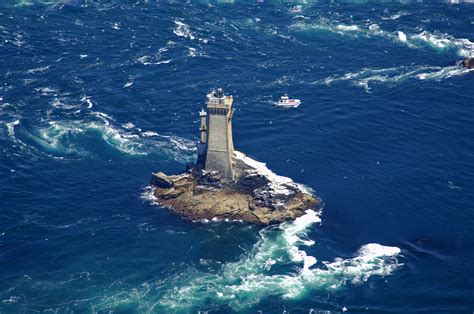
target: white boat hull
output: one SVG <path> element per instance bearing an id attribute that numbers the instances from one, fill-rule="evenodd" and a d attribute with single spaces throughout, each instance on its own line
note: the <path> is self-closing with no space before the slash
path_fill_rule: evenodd
<path id="1" fill-rule="evenodd" d="M 291 108 L 295 108 L 299 106 L 301 102 L 300 100 L 296 99 L 291 99 L 293 100 L 283 101 L 279 101 L 277 102 L 277 106 L 282 107 Z"/>

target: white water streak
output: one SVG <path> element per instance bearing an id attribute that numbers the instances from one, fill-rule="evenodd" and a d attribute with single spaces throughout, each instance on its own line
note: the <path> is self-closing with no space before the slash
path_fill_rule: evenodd
<path id="1" fill-rule="evenodd" d="M 238 311 L 249 307 L 270 296 L 281 296 L 288 299 L 297 299 L 314 290 L 324 291 L 337 289 L 349 282 L 355 284 L 364 282 L 373 275 L 384 276 L 389 275 L 396 269 L 402 265 L 396 259 L 400 252 L 400 248 L 383 246 L 379 244 L 368 244 L 361 247 L 354 258 L 344 259 L 337 259 L 332 262 L 324 262 L 316 266 L 317 261 L 315 257 L 308 254 L 301 247 L 314 245 L 314 241 L 307 239 L 307 235 L 313 225 L 321 222 L 319 213 L 309 210 L 304 215 L 291 222 L 282 223 L 277 230 L 271 227 L 263 229 L 260 233 L 260 239 L 251 251 L 236 262 L 226 263 L 218 273 L 205 273 L 193 269 L 183 273 L 166 284 L 171 287 L 160 301 L 160 306 L 170 311 L 184 311 L 200 304 L 205 300 L 210 300 L 215 304 L 225 304 Z M 270 272 L 276 265 L 283 266 L 294 265 L 293 270 Z"/>
<path id="2" fill-rule="evenodd" d="M 321 80 L 316 81 L 311 84 L 320 85 L 331 85 L 338 82 L 349 81 L 352 85 L 362 87 L 367 91 L 371 91 L 371 86 L 375 84 L 382 84 L 390 86 L 393 86 L 410 79 L 419 80 L 426 80 L 441 81 L 441 80 L 457 76 L 461 76 L 474 71 L 457 65 L 445 67 L 433 66 L 407 66 L 384 68 L 364 68 L 359 71 L 337 75 L 333 75 Z"/>
<path id="3" fill-rule="evenodd" d="M 290 26 L 290 29 L 305 31 L 327 32 L 355 38 L 360 37 L 370 38 L 373 37 L 380 37 L 398 43 L 402 44 L 414 49 L 430 48 L 440 52 L 451 50 L 455 50 L 459 56 L 464 57 L 474 56 L 474 43 L 467 39 L 463 38 L 456 38 L 452 35 L 440 32 L 434 32 L 424 31 L 417 33 L 408 34 L 400 30 L 393 32 L 386 31 L 380 28 L 378 24 L 373 23 L 368 25 L 342 24 L 338 24 L 321 17 L 318 21 L 313 22 L 299 21 Z"/>

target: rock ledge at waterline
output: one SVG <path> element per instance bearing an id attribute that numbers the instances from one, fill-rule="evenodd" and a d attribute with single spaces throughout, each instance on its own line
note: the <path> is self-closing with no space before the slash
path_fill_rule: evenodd
<path id="1" fill-rule="evenodd" d="M 276 175 L 263 164 L 250 158 L 238 151 L 234 151 L 235 169 L 234 167 L 235 178 L 231 180 L 221 178 L 218 172 L 204 170 L 200 167 L 196 167 L 182 174 L 168 176 L 160 172 L 152 174 L 151 182 L 157 202 L 162 205 L 168 207 L 172 211 L 191 220 L 222 220 L 243 221 L 267 225 L 277 223 L 304 215 L 306 209 L 316 209 L 320 207 L 320 200 L 311 194 L 310 189 L 286 177 Z"/>

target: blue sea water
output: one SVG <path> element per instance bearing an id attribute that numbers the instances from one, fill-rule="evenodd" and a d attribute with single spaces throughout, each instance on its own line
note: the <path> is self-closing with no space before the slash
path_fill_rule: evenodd
<path id="1" fill-rule="evenodd" d="M 471 313 L 474 309 L 474 95 L 474 73 L 455 65 L 461 59 L 474 53 L 474 4 L 466 2 L 402 1 L 197 1 L 3 0 L 0 5 L 0 300 L 0 313 L 195 313 L 202 310 L 211 313 L 309 313 L 313 312 Z M 219 85 L 235 97 L 234 136 L 235 148 L 264 163 L 278 174 L 287 176 L 312 188 L 325 204 L 321 213 L 310 213 L 299 220 L 265 228 L 238 222 L 188 222 L 155 204 L 148 183 L 151 171 L 179 172 L 195 160 L 200 111 L 208 90 Z M 303 101 L 299 108 L 288 110 L 275 107 L 276 99 L 285 92 Z"/>

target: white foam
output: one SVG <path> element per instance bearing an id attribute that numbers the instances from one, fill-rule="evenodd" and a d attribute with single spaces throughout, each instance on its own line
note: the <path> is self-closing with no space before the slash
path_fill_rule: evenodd
<path id="1" fill-rule="evenodd" d="M 11 296 L 7 299 L 3 299 L 2 302 L 4 304 L 12 304 L 16 303 L 22 299 L 20 296 Z"/>
<path id="2" fill-rule="evenodd" d="M 324 18 L 320 18 L 319 20 L 308 23 L 304 21 L 299 21 L 290 26 L 291 29 L 306 31 L 310 30 L 319 31 L 324 31 L 355 38 L 360 37 L 380 37 L 394 42 L 403 44 L 410 48 L 417 49 L 428 47 L 438 51 L 446 51 L 451 49 L 455 50 L 459 56 L 468 57 L 474 54 L 474 43 L 467 39 L 463 38 L 456 38 L 449 34 L 438 32 L 430 32 L 425 30 L 418 33 L 407 34 L 406 32 L 400 31 L 392 32 L 381 29 L 379 25 L 372 23 L 368 23 L 368 25 L 352 25 L 338 24 Z"/>
<path id="3" fill-rule="evenodd" d="M 243 223 L 243 220 L 237 219 L 222 218 L 218 217 L 214 217 L 209 220 L 210 219 L 203 219 L 193 220 L 193 222 L 198 223 L 220 223 L 224 222 L 229 223 L 229 222 L 234 223 Z"/>
<path id="4" fill-rule="evenodd" d="M 51 101 L 51 106 L 55 108 L 62 109 L 71 110 L 69 109 L 74 109 L 78 108 L 78 105 L 73 105 L 66 102 L 65 101 L 64 99 L 54 98 L 52 102 Z"/>
<path id="5" fill-rule="evenodd" d="M 48 127 L 39 129 L 38 131 L 39 137 L 32 137 L 37 143 L 49 150 L 53 150 L 58 152 L 67 153 L 79 152 L 71 145 L 63 145 L 62 140 L 69 134 L 79 134 L 85 132 L 79 125 L 75 124 L 67 124 L 55 121 L 50 121 Z"/>
<path id="6" fill-rule="evenodd" d="M 397 35 L 399 40 L 402 42 L 407 42 L 407 36 L 401 31 L 397 31 Z"/>
<path id="7" fill-rule="evenodd" d="M 52 227 L 59 229 L 65 229 L 73 227 L 84 223 L 85 222 L 89 222 L 93 220 L 95 221 L 98 219 L 94 219 L 87 217 L 89 218 L 82 218 L 75 222 L 69 224 L 59 225 L 49 225 Z"/>
<path id="8" fill-rule="evenodd" d="M 58 93 L 58 90 L 56 88 L 48 87 L 43 87 L 39 88 L 36 88 L 34 89 L 42 95 L 50 95 Z"/>
<path id="9" fill-rule="evenodd" d="M 137 62 L 142 64 L 145 65 L 154 65 L 167 64 L 171 62 L 172 61 L 171 59 L 155 61 L 156 59 L 149 56 L 142 56 L 137 59 Z"/>
<path id="10" fill-rule="evenodd" d="M 267 178 L 270 182 L 270 188 L 273 192 L 273 194 L 277 194 L 286 195 L 291 194 L 289 187 L 295 188 L 301 191 L 301 192 L 310 194 L 311 192 L 308 188 L 303 185 L 295 183 L 292 179 L 282 176 L 276 174 L 267 167 L 265 163 L 259 162 L 253 159 L 238 151 L 234 151 L 236 159 L 240 160 L 255 170 L 259 174 Z"/>
<path id="11" fill-rule="evenodd" d="M 381 17 L 382 20 L 396 20 L 404 16 L 410 15 L 409 14 L 409 13 L 405 11 L 402 11 L 398 12 L 389 16 L 390 17 Z"/>
<path id="12" fill-rule="evenodd" d="M 158 65 L 161 64 L 167 64 L 171 62 L 173 60 L 169 59 L 168 60 L 164 60 L 153 63 L 154 64 Z"/>
<path id="13" fill-rule="evenodd" d="M 430 71 L 419 73 L 415 76 L 419 79 L 422 80 L 432 80 L 439 81 L 443 79 L 447 79 L 452 77 L 464 75 L 471 72 L 474 72 L 474 69 L 468 69 L 463 67 L 457 66 L 449 66 L 447 67 L 440 67 L 439 70 L 435 71 Z"/>
<path id="14" fill-rule="evenodd" d="M 196 48 L 190 47 L 188 49 L 188 56 L 192 57 L 193 58 L 197 56 L 198 55 L 197 50 Z"/>
<path id="15" fill-rule="evenodd" d="M 296 5 L 292 7 L 289 10 L 289 12 L 294 14 L 296 13 L 300 13 L 304 10 L 303 9 L 302 5 Z"/>
<path id="16" fill-rule="evenodd" d="M 100 118 L 107 124 L 105 125 L 109 125 L 111 123 L 108 121 L 113 120 L 113 118 L 106 114 L 102 112 L 92 112 L 91 114 Z"/>
<path id="17" fill-rule="evenodd" d="M 150 204 L 155 205 L 157 205 L 157 199 L 154 194 L 154 188 L 150 186 L 146 186 L 141 195 L 141 198 Z"/>
<path id="18" fill-rule="evenodd" d="M 401 14 L 395 14 L 391 16 L 387 19 L 394 20 L 399 19 L 401 16 Z"/>
<path id="19" fill-rule="evenodd" d="M 126 134 L 115 128 L 110 125 L 100 125 L 93 123 L 88 125 L 88 129 L 94 129 L 99 131 L 105 141 L 110 145 L 125 153 L 133 155 L 147 155 L 147 152 L 145 151 L 144 144 L 140 142 L 135 140 L 138 136 L 131 134 Z"/>
<path id="20" fill-rule="evenodd" d="M 188 25 L 183 22 L 182 21 L 182 20 L 177 19 L 173 22 L 175 23 L 175 27 L 173 31 L 174 34 L 180 37 L 188 38 L 189 39 L 194 40 L 195 38 Z"/>
<path id="21" fill-rule="evenodd" d="M 436 35 L 426 31 L 423 31 L 422 33 L 414 35 L 410 37 L 410 40 L 415 41 L 419 41 L 424 42 L 433 47 L 436 49 L 445 49 L 451 46 L 452 42 L 453 41 L 447 37 L 449 36 L 443 35 Z"/>
<path id="22" fill-rule="evenodd" d="M 287 224 L 283 223 L 280 227 L 283 231 L 283 236 L 287 243 L 288 247 L 288 251 L 290 254 L 292 262 L 303 262 L 303 271 L 307 270 L 313 265 L 317 262 L 316 258 L 312 256 L 308 256 L 305 251 L 299 249 L 297 245 L 302 245 L 309 246 L 314 245 L 315 242 L 311 240 L 305 240 L 299 237 L 307 228 L 316 223 L 320 223 L 321 221 L 318 213 L 312 210 L 307 210 L 305 215 L 297 218 L 292 222 Z"/>
<path id="23" fill-rule="evenodd" d="M 348 277 L 352 283 L 359 283 L 367 281 L 369 277 L 374 275 L 385 276 L 391 273 L 400 266 L 395 258 L 400 254 L 401 250 L 397 247 L 384 246 L 376 243 L 371 243 L 363 246 L 357 251 L 356 257 L 347 260 L 337 259 L 331 263 L 324 263 L 329 270 L 335 273 L 342 274 Z"/>
<path id="24" fill-rule="evenodd" d="M 150 137 L 159 136 L 159 134 L 155 132 L 151 131 L 144 131 L 146 132 L 142 132 L 141 135 L 145 137 Z"/>
<path id="25" fill-rule="evenodd" d="M 335 29 L 343 31 L 351 32 L 355 31 L 359 31 L 359 27 L 356 25 L 349 25 L 340 24 L 336 25 Z"/>
<path id="26" fill-rule="evenodd" d="M 88 133 L 92 136 L 92 132 L 99 135 L 105 142 L 122 152 L 134 155 L 146 155 L 143 143 L 137 141 L 138 135 L 128 134 L 121 130 L 111 125 L 109 121 L 110 117 L 104 113 L 96 112 L 93 114 L 102 120 L 96 121 L 49 121 L 48 126 L 37 130 L 38 136 L 31 134 L 32 139 L 42 146 L 50 150 L 60 153 L 68 153 L 66 154 L 77 153 L 82 154 L 86 153 L 83 149 L 74 144 L 74 137 Z"/>
<path id="27" fill-rule="evenodd" d="M 130 129 L 134 128 L 135 126 L 132 122 L 129 122 L 122 124 L 122 127 L 129 130 Z"/>
<path id="28" fill-rule="evenodd" d="M 31 74 L 42 73 L 48 70 L 49 70 L 50 66 L 49 65 L 47 66 L 34 68 L 27 71 L 26 72 L 27 74 Z"/>
<path id="29" fill-rule="evenodd" d="M 357 72 L 351 72 L 340 75 L 334 75 L 318 81 L 313 82 L 312 84 L 321 84 L 330 85 L 337 82 L 348 81 L 355 86 L 363 87 L 367 91 L 371 91 L 371 86 L 375 84 L 383 84 L 389 86 L 393 86 L 411 79 L 420 80 L 428 80 L 439 81 L 456 76 L 461 76 L 473 71 L 472 69 L 468 69 L 456 65 L 444 67 L 434 66 L 407 66 L 384 68 L 364 68 Z"/>
<path id="30" fill-rule="evenodd" d="M 125 88 L 131 87 L 134 83 L 133 81 L 130 81 L 126 83 L 122 86 Z"/>
<path id="31" fill-rule="evenodd" d="M 81 99 L 81 102 L 85 102 L 87 104 L 87 108 L 89 109 L 93 107 L 93 103 L 90 98 L 90 97 L 84 95 Z"/>
<path id="32" fill-rule="evenodd" d="M 146 56 L 142 56 L 138 58 L 137 57 L 137 62 L 145 65 L 150 63 L 147 61 L 151 58 L 150 57 L 145 55 Z"/>
<path id="33" fill-rule="evenodd" d="M 372 258 L 388 256 L 395 256 L 401 253 L 401 252 L 400 248 L 396 247 L 385 246 L 375 243 L 370 243 L 361 247 L 358 251 L 358 257 L 363 258 Z"/>
<path id="34" fill-rule="evenodd" d="M 15 126 L 16 126 L 20 124 L 20 120 L 16 120 L 5 124 L 7 128 L 8 134 L 11 138 L 15 138 Z"/>
<path id="35" fill-rule="evenodd" d="M 174 136 L 170 136 L 172 137 L 169 137 L 171 143 L 175 145 L 179 150 L 184 151 L 191 151 L 193 152 L 197 150 L 196 143 L 193 141 L 192 141 L 182 138 Z"/>
<path id="36" fill-rule="evenodd" d="M 152 154 L 157 154 L 166 155 L 180 162 L 189 162 L 195 158 L 195 153 L 197 149 L 195 142 L 187 139 L 181 138 L 177 136 L 163 136 L 151 131 L 143 132 L 131 122 L 128 122 L 117 126 L 114 119 L 110 116 L 102 112 L 90 112 L 89 116 L 82 120 L 66 120 L 48 121 L 47 126 L 41 127 L 32 132 L 25 130 L 24 135 L 29 137 L 39 145 L 43 147 L 50 153 L 86 156 L 90 153 L 87 146 L 78 145 L 83 137 L 92 137 L 101 139 L 107 144 L 119 151 L 128 155 L 141 156 Z M 13 124 L 9 128 L 13 130 Z"/>
<path id="37" fill-rule="evenodd" d="M 308 254 L 300 247 L 314 245 L 314 241 L 306 238 L 313 225 L 320 222 L 320 213 L 309 210 L 305 214 L 291 222 L 282 223 L 277 229 L 271 227 L 260 230 L 260 239 L 255 245 L 252 250 L 243 255 L 240 260 L 224 264 L 219 271 L 207 273 L 192 269 L 182 272 L 171 280 L 167 281 L 168 291 L 160 299 L 159 304 L 166 311 L 186 311 L 208 300 L 220 304 L 226 304 L 236 311 L 241 311 L 271 296 L 281 296 L 288 299 L 296 299 L 313 290 L 326 291 L 338 289 L 348 283 L 360 284 L 373 275 L 386 276 L 402 265 L 396 261 L 401 249 L 372 243 L 361 247 L 354 258 L 343 259 L 339 258 L 332 262 L 324 262 L 318 265 L 315 257 Z M 282 267 L 275 268 L 275 266 L 285 266 L 291 270 L 282 270 Z"/>

